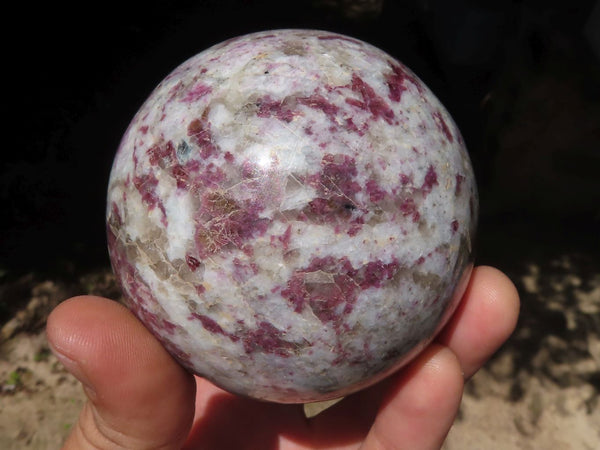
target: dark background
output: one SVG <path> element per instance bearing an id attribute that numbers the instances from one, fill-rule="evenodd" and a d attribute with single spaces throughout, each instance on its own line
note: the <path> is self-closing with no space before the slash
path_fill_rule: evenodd
<path id="1" fill-rule="evenodd" d="M 43 6 L 21 5 L 3 19 L 3 89 L 4 126 L 0 172 L 0 282 L 31 273 L 69 276 L 109 264 L 105 244 L 104 209 L 105 190 L 113 155 L 131 118 L 156 84 L 181 62 L 213 44 L 242 33 L 273 28 L 319 28 L 348 34 L 382 48 L 414 70 L 444 103 L 462 130 L 473 161 L 480 189 L 481 213 L 479 262 L 506 265 L 553 245 L 598 252 L 600 237 L 600 55 L 593 50 L 588 35 L 594 1 L 561 2 L 560 6 L 544 1 L 348 1 L 199 0 L 174 2 L 164 1 L 62 4 L 47 1 Z"/>

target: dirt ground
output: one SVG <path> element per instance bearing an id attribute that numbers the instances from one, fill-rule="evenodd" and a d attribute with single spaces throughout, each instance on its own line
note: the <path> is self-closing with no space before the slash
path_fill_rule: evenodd
<path id="1" fill-rule="evenodd" d="M 600 435 L 600 263 L 595 254 L 569 248 L 549 249 L 542 245 L 538 252 L 525 257 L 516 264 L 503 266 L 504 256 L 500 251 L 492 257 L 512 278 L 519 288 L 523 305 L 519 324 L 513 336 L 489 363 L 467 384 L 460 412 L 444 446 L 444 450 L 467 449 L 545 449 L 585 450 L 598 448 Z M 117 298 L 118 291 L 109 268 L 83 274 L 67 282 L 59 280 L 38 280 L 32 274 L 2 286 L 0 292 L 5 299 L 15 296 L 22 306 L 1 329 L 3 342 L 0 348 L 0 449 L 57 449 L 76 420 L 83 401 L 83 394 L 79 385 L 62 367 L 48 349 L 44 333 L 44 322 L 50 309 L 72 294 L 91 293 Z M 491 232 L 488 240 L 494 242 L 497 236 Z"/>
<path id="2" fill-rule="evenodd" d="M 62 366 L 49 350 L 45 334 L 45 321 L 50 311 L 61 301 L 78 293 L 94 293 L 116 298 L 118 294 L 112 274 L 107 269 L 83 275 L 76 281 L 65 282 L 60 280 L 39 280 L 31 274 L 0 287 L 0 296 L 5 301 L 22 305 L 0 331 L 0 449 L 58 449 L 76 421 L 84 400 L 83 392 L 79 384 Z"/>
<path id="3" fill-rule="evenodd" d="M 600 445 L 600 406 L 598 401 L 600 389 L 600 267 L 597 260 L 572 254 L 557 257 L 543 263 L 529 262 L 514 280 L 520 287 L 523 305 L 520 323 L 514 335 L 501 351 L 467 385 L 459 416 L 447 439 L 444 449 L 545 449 L 578 450 L 597 449 Z"/>

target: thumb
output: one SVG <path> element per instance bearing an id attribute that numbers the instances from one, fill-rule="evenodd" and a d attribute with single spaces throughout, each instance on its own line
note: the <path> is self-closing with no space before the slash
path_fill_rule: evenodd
<path id="1" fill-rule="evenodd" d="M 88 400 L 64 448 L 122 448 L 133 449 L 150 448 L 171 449 L 180 448 L 190 429 L 194 413 L 195 384 L 194 378 L 175 362 L 148 330 L 123 306 L 113 301 L 98 297 L 84 296 L 70 299 L 62 303 L 51 313 L 47 323 L 47 334 L 50 347 L 65 366 L 82 384 Z"/>

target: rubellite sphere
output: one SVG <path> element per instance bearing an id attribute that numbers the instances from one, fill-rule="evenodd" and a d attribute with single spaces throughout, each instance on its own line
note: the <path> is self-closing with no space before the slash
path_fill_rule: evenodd
<path id="1" fill-rule="evenodd" d="M 346 395 L 372 384 L 400 368 L 428 344 L 453 312 L 469 278 L 478 204 L 476 186 L 470 161 L 458 128 L 435 96 L 409 69 L 384 52 L 364 42 L 340 34 L 311 30 L 278 30 L 241 36 L 213 46 L 180 65 L 158 85 L 130 123 L 115 157 L 108 188 L 107 222 L 110 257 L 129 307 L 184 367 L 233 393 L 283 403 L 313 402 Z"/>

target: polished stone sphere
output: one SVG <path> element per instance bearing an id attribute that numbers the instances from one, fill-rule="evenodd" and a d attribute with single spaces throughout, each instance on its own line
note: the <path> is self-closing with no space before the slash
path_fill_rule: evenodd
<path id="1" fill-rule="evenodd" d="M 129 307 L 184 367 L 233 393 L 283 403 L 313 402 L 346 395 L 375 383 L 407 363 L 432 340 L 454 310 L 470 275 L 478 202 L 473 172 L 461 134 L 444 107 L 416 75 L 388 54 L 364 42 L 342 35 L 312 30 L 275 30 L 238 37 L 211 47 L 180 65 L 157 86 L 132 120 L 116 154 L 108 188 L 107 223 L 110 258 Z"/>

